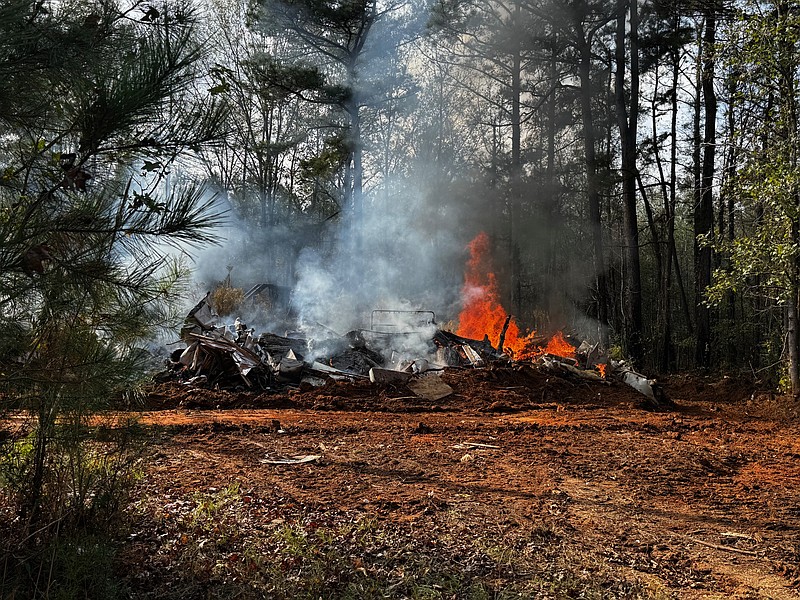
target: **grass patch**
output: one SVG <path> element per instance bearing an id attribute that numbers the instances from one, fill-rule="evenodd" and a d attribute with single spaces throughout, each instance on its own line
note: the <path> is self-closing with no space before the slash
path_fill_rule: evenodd
<path id="1" fill-rule="evenodd" d="M 74 533 L 59 536 L 33 551 L 25 553 L 6 553 L 3 560 L 0 584 L 0 598 L 46 598 L 52 600 L 109 600 L 127 596 L 127 590 L 122 580 L 115 572 L 116 547 L 105 536 Z"/>
<path id="2" fill-rule="evenodd" d="M 126 559 L 132 564 L 143 564 L 143 570 L 129 579 L 134 597 L 185 598 L 258 598 L 312 600 L 407 598 L 423 600 L 452 599 L 497 600 L 515 598 L 562 599 L 659 599 L 670 597 L 640 581 L 630 581 L 605 568 L 600 557 L 575 552 L 552 525 L 543 524 L 507 537 L 495 537 L 468 525 L 461 531 L 452 529 L 453 514 L 439 513 L 414 524 L 386 522 L 358 513 L 314 509 L 283 498 L 257 498 L 234 485 L 161 504 L 153 497 L 138 503 L 136 518 L 143 537 L 129 551 L 135 553 Z"/>

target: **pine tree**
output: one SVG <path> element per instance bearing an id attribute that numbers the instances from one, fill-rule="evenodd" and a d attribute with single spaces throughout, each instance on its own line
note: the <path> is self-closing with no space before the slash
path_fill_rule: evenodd
<path id="1" fill-rule="evenodd" d="M 192 13 L 184 7 L 72 2 L 46 3 L 32 0 L 15 0 L 0 4 L 0 73 L 6 83 L 0 92 L 0 119 L 5 133 L 0 139 L 0 393 L 5 408 L 24 409 L 33 418 L 26 438 L 10 440 L 1 466 L 9 489 L 15 493 L 28 530 L 51 522 L 78 523 L 100 510 L 99 480 L 88 476 L 93 450 L 89 418 L 143 375 L 142 343 L 158 327 L 174 323 L 174 304 L 184 268 L 168 256 L 170 247 L 212 242 L 221 216 L 200 184 L 180 182 L 173 170 L 186 153 L 216 140 L 221 111 L 209 100 L 197 97 L 196 86 L 203 47 L 195 38 Z"/>

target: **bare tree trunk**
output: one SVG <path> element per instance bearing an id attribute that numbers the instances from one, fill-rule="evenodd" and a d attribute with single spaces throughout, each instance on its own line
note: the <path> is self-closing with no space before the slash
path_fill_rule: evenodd
<path id="1" fill-rule="evenodd" d="M 522 61 L 520 40 L 516 39 L 512 57 L 511 86 L 512 113 L 511 120 L 512 142 L 511 171 L 511 192 L 509 218 L 510 223 L 509 232 L 509 255 L 511 262 L 511 293 L 512 305 L 517 315 L 522 315 L 521 280 L 521 263 L 518 238 L 519 221 L 521 209 L 522 196 L 521 129 Z M 516 2 L 514 11 L 516 20 L 520 19 L 521 12 L 520 3 Z"/>
<path id="2" fill-rule="evenodd" d="M 657 277 L 659 284 L 659 292 L 657 301 L 655 341 L 656 365 L 662 373 L 668 372 L 670 368 L 671 350 L 672 346 L 671 317 L 671 250 L 668 239 L 665 244 L 660 238 L 658 230 L 653 221 L 650 210 L 647 210 L 648 224 L 651 230 L 653 239 L 654 257 L 656 261 Z M 664 215 L 667 221 L 667 238 L 669 234 L 670 208 L 670 182 L 667 181 L 661 156 L 661 149 L 657 141 L 658 134 L 657 113 L 658 108 L 657 99 L 659 93 L 660 75 L 659 66 L 656 65 L 654 86 L 651 104 L 651 124 L 654 148 L 653 149 L 658 171 L 661 191 L 664 207 Z M 647 199 L 643 191 L 643 198 Z"/>
<path id="3" fill-rule="evenodd" d="M 788 166 L 795 172 L 800 164 L 800 149 L 797 138 L 798 124 L 799 120 L 797 98 L 796 71 L 798 62 L 795 43 L 786 37 L 782 37 L 779 43 L 779 92 L 781 107 L 781 116 L 778 120 L 780 136 L 788 151 Z M 790 262 L 788 277 L 788 290 L 786 306 L 786 342 L 788 346 L 789 370 L 792 392 L 796 399 L 800 393 L 800 256 L 795 256 Z M 795 182 L 792 193 L 793 209 L 790 213 L 791 225 L 791 242 L 796 248 L 800 243 L 800 188 Z M 779 17 L 790 14 L 793 8 L 787 1 L 781 1 L 776 6 Z"/>
<path id="4" fill-rule="evenodd" d="M 638 47 L 638 16 L 636 0 L 631 0 L 629 9 L 627 0 L 617 0 L 616 69 L 615 91 L 617 119 L 620 132 L 622 155 L 622 182 L 625 252 L 627 261 L 625 277 L 626 332 L 627 351 L 634 360 L 641 360 L 643 356 L 642 333 L 642 305 L 638 221 L 636 206 L 636 151 L 639 92 Z M 626 63 L 625 41 L 626 15 L 629 11 L 630 17 L 630 88 L 629 109 L 626 105 L 625 82 Z"/>
<path id="5" fill-rule="evenodd" d="M 609 323 L 607 278 L 601 216 L 598 172 L 595 146 L 596 140 L 592 110 L 591 59 L 591 40 L 586 37 L 581 23 L 576 27 L 579 38 L 578 48 L 580 56 L 579 68 L 580 94 L 584 149 L 584 157 L 587 176 L 587 187 L 589 222 L 592 243 L 597 292 L 597 318 L 601 325 L 603 337 L 606 335 L 605 328 Z"/>
<path id="6" fill-rule="evenodd" d="M 726 238 L 730 244 L 734 241 L 736 220 L 735 215 L 735 196 L 733 188 L 736 175 L 737 147 L 735 142 L 736 136 L 735 106 L 736 84 L 737 77 L 729 75 L 727 79 L 726 92 L 728 109 L 727 114 L 727 136 L 730 141 L 723 155 L 723 180 L 720 191 L 719 214 L 719 238 Z M 743 363 L 743 358 L 738 350 L 737 340 L 739 335 L 735 327 L 736 319 L 736 294 L 731 290 L 726 290 L 725 299 L 721 312 L 727 321 L 729 333 L 726 335 L 724 352 L 726 365 L 730 368 L 735 368 Z M 724 268 L 728 266 L 728 259 L 724 257 L 719 257 L 720 267 Z"/>
<path id="7" fill-rule="evenodd" d="M 545 259 L 547 281 L 554 281 L 553 275 L 556 271 L 556 262 L 558 254 L 556 250 L 557 231 L 556 226 L 557 221 L 556 176 L 555 169 L 556 147 L 556 102 L 558 96 L 556 92 L 556 82 L 558 75 L 558 63 L 557 46 L 555 40 L 551 49 L 549 69 L 550 82 L 552 82 L 553 90 L 546 106 L 547 134 L 546 173 L 545 178 L 547 192 L 544 196 L 545 206 L 547 245 Z M 555 314 L 556 304 L 560 305 L 561 301 L 554 298 L 553 284 L 550 289 L 546 291 L 547 314 Z"/>
<path id="8" fill-rule="evenodd" d="M 792 393 L 797 398 L 800 394 L 800 316 L 799 312 L 800 278 L 800 256 L 792 261 L 792 271 L 789 275 L 789 291 L 786 306 L 786 321 L 787 325 L 786 340 L 788 347 L 788 354 L 789 362 L 788 367 Z M 800 221 L 796 216 L 792 221 L 791 239 L 796 244 L 800 243 Z M 795 194 L 795 202 L 800 206 L 800 194 Z"/>
<path id="9" fill-rule="evenodd" d="M 351 204 L 349 208 L 352 210 L 353 223 L 357 232 L 360 228 L 363 215 L 363 145 L 361 137 L 361 115 L 358 101 L 355 97 L 348 103 L 347 112 L 350 120 L 349 129 L 349 139 L 352 164 L 352 175 Z"/>
<path id="10" fill-rule="evenodd" d="M 28 533 L 39 525 L 41 514 L 41 506 L 44 484 L 44 478 L 49 444 L 52 434 L 52 423 L 49 404 L 43 396 L 39 400 L 37 428 L 36 426 L 33 460 L 33 472 L 28 496 L 26 500 L 24 509 L 26 513 Z"/>
<path id="11" fill-rule="evenodd" d="M 788 356 L 789 360 L 789 375 L 791 383 L 792 393 L 796 398 L 800 393 L 800 326 L 798 310 L 800 289 L 800 283 L 797 278 L 800 271 L 800 259 L 794 259 L 793 272 L 790 277 L 790 286 L 789 297 L 786 307 Z M 796 244 L 800 241 L 800 231 L 796 219 L 792 229 L 792 237 Z"/>
<path id="12" fill-rule="evenodd" d="M 667 240 L 669 257 L 665 283 L 667 291 L 671 288 L 673 267 L 680 294 L 680 298 L 687 329 L 691 335 L 693 331 L 692 316 L 682 275 L 681 266 L 678 258 L 675 237 L 675 228 L 677 197 L 677 175 L 678 129 L 677 125 L 678 115 L 678 86 L 681 70 L 681 54 L 680 49 L 674 48 L 672 55 L 672 80 L 671 121 L 670 129 L 671 135 L 670 164 L 669 201 L 665 206 L 667 210 Z M 670 367 L 675 369 L 675 352 L 670 345 L 671 358 Z M 674 23 L 675 30 L 678 26 L 680 17 L 676 17 Z M 667 315 L 670 320 L 671 329 L 671 310 Z"/>
<path id="13" fill-rule="evenodd" d="M 697 325 L 695 359 L 697 366 L 710 369 L 712 336 L 711 327 L 711 310 L 703 301 L 706 289 L 710 286 L 713 256 L 711 246 L 698 244 L 697 236 L 713 235 L 713 181 L 715 166 L 717 101 L 714 88 L 715 69 L 714 64 L 713 48 L 716 41 L 716 6 L 711 6 L 706 16 L 702 48 L 702 90 L 704 113 L 703 155 L 700 188 L 697 193 L 698 199 L 694 217 L 696 289 L 696 321 Z"/>

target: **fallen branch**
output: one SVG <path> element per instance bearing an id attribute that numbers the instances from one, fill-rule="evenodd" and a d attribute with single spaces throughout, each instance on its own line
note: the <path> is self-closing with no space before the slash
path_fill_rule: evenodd
<path id="1" fill-rule="evenodd" d="M 757 557 L 761 557 L 762 553 L 751 551 L 739 549 L 734 547 L 717 544 L 712 543 L 701 540 L 694 538 L 688 537 L 689 540 L 696 543 L 710 548 L 737 553 L 745 555 Z"/>
<path id="2" fill-rule="evenodd" d="M 505 339 L 506 335 L 512 316 L 510 313 L 506 318 L 499 338 L 498 345 L 498 351 L 502 353 Z"/>

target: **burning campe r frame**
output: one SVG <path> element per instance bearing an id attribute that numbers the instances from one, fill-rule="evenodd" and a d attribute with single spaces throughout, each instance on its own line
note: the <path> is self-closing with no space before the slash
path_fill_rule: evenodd
<path id="1" fill-rule="evenodd" d="M 376 309 L 371 312 L 369 332 L 380 334 L 419 334 L 432 327 L 436 327 L 435 312 L 427 310 L 403 310 Z"/>

